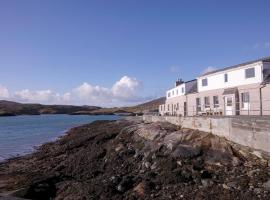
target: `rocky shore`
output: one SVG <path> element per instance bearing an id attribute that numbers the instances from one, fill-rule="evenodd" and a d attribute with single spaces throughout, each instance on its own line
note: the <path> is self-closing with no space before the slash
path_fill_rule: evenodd
<path id="1" fill-rule="evenodd" d="M 268 155 L 230 142 L 224 139 L 208 133 L 185 129 L 166 123 L 144 123 L 137 118 L 131 118 L 134 120 L 105 121 L 97 121 L 87 125 L 71 129 L 67 134 L 55 142 L 44 144 L 33 154 L 9 160 L 4 163 L 0 164 L 0 195 L 11 198 L 15 196 L 20 198 L 45 200 L 50 199 L 65 199 L 69 200 L 80 199 L 188 199 L 270 199 L 270 168 Z"/>

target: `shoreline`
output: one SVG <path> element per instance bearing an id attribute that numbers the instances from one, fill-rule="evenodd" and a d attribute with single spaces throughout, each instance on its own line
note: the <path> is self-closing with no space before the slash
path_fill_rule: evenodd
<path id="1" fill-rule="evenodd" d="M 74 199 L 110 199 L 114 200 L 131 198 L 152 199 L 164 199 L 173 198 L 192 199 L 196 198 L 205 199 L 213 198 L 226 199 L 242 198 L 247 199 L 270 199 L 270 185 L 268 189 L 267 183 L 270 179 L 270 168 L 267 160 L 251 155 L 248 148 L 237 145 L 211 134 L 187 129 L 183 129 L 168 123 L 145 123 L 138 118 L 130 118 L 111 121 L 97 121 L 70 129 L 67 133 L 56 141 L 44 144 L 35 153 L 0 164 L 0 193 L 12 195 L 17 197 L 33 199 L 61 199 L 65 198 Z"/>
<path id="2" fill-rule="evenodd" d="M 41 146 L 46 144 L 49 143 L 55 142 L 65 136 L 71 129 L 85 125 L 90 123 L 92 122 L 83 122 L 85 123 L 75 125 L 64 130 L 60 131 L 54 136 L 49 139 L 44 141 L 37 144 L 30 145 L 31 147 L 31 149 L 26 150 L 26 149 L 20 152 L 16 152 L 16 150 L 14 153 L 10 152 L 0 157 L 0 164 L 6 162 L 4 161 L 13 160 L 17 158 L 22 157 L 35 153 Z M 72 116 L 68 114 L 42 114 L 37 116 L 40 116 L 38 117 L 46 116 L 63 115 L 68 116 Z M 37 115 L 19 115 L 15 117 L 32 117 Z M 99 115 L 102 116 L 109 116 L 107 115 Z M 98 119 L 94 121 L 98 121 L 100 119 Z M 116 115 L 111 115 L 114 116 Z M 87 114 L 86 116 L 88 116 Z"/>

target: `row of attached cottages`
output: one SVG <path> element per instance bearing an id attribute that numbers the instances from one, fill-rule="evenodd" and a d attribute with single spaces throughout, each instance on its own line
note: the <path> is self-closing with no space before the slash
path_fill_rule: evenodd
<path id="1" fill-rule="evenodd" d="M 270 115 L 270 57 L 260 59 L 209 72 L 197 77 L 197 79 L 185 82 L 181 80 L 176 81 L 175 87 L 167 91 L 165 104 L 159 105 L 159 114 L 162 115 L 188 116 L 201 115 Z"/>

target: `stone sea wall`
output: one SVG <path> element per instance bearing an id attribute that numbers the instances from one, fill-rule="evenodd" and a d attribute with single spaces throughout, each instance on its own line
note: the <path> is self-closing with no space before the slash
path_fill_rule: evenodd
<path id="1" fill-rule="evenodd" d="M 209 132 L 215 135 L 223 137 L 233 142 L 256 149 L 262 150 L 270 153 L 270 117 L 250 117 L 246 116 L 230 117 L 187 117 L 165 116 L 160 116 L 144 115 L 143 120 L 147 122 L 164 122 L 166 121 L 179 126 L 186 128 L 194 129 L 206 132 Z"/>

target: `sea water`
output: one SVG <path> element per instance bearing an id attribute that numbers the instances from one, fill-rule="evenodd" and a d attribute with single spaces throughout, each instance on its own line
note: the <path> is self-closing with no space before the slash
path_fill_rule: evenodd
<path id="1" fill-rule="evenodd" d="M 24 155 L 33 152 L 34 148 L 44 143 L 55 140 L 60 136 L 64 134 L 67 130 L 73 127 L 92 122 L 98 120 L 112 120 L 119 119 L 119 116 L 109 115 L 99 115 L 95 116 L 85 115 L 66 115 L 58 114 L 56 115 L 37 115 L 29 116 L 25 115 L 21 116 L 4 117 L 0 117 L 0 162 L 8 158 L 20 155 Z"/>

